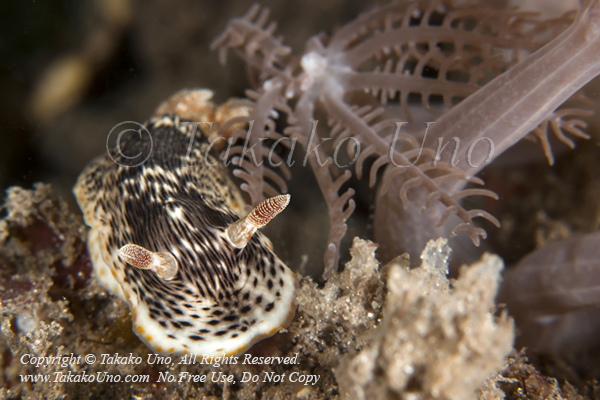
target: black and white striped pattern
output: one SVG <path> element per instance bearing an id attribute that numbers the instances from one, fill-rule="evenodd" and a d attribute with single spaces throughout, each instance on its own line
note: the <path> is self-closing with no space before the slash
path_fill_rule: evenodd
<path id="1" fill-rule="evenodd" d="M 109 289 L 129 302 L 133 316 L 134 331 L 151 349 L 163 353 L 235 354 L 243 351 L 259 339 L 270 335 L 287 325 L 294 313 L 294 298 L 295 276 L 270 249 L 268 239 L 258 232 L 243 249 L 234 248 L 226 238 L 225 228 L 240 217 L 243 201 L 222 165 L 213 157 L 207 154 L 208 144 L 196 136 L 192 142 L 193 127 L 173 115 L 154 118 L 145 126 L 152 137 L 130 134 L 121 141 L 119 150 L 97 158 L 81 173 L 74 191 L 87 223 L 91 228 L 88 244 L 98 279 Z M 166 283 L 152 271 L 138 269 L 119 260 L 118 249 L 127 244 L 135 244 L 152 251 L 172 253 L 179 265 L 177 276 Z M 125 155 L 150 155 L 143 164 L 134 167 Z"/>

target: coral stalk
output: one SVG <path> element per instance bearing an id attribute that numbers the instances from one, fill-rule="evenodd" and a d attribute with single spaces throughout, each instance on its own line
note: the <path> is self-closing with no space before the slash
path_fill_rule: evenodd
<path id="1" fill-rule="evenodd" d="M 600 73 L 600 3 L 596 0 L 582 0 L 580 10 L 574 23 L 564 32 L 541 49 L 531 55 L 522 62 L 496 78 L 438 119 L 430 130 L 429 140 L 459 136 L 461 140 L 461 145 L 456 156 L 457 166 L 470 177 L 474 176 L 486 165 L 482 162 L 489 156 L 489 147 L 485 145 L 473 146 L 472 156 L 466 157 L 471 144 L 482 138 L 489 138 L 493 144 L 494 157 L 499 155 L 532 131 L 577 91 Z M 447 159 L 452 149 L 448 148 Z"/>

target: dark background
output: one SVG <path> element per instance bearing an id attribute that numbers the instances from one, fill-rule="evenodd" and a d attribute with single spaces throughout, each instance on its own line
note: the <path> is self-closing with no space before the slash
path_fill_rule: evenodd
<path id="1" fill-rule="evenodd" d="M 242 96 L 247 84 L 244 66 L 233 54 L 229 54 L 227 66 L 223 67 L 217 62 L 217 54 L 209 49 L 210 43 L 225 27 L 228 20 L 244 14 L 251 6 L 251 1 L 205 1 L 183 0 L 172 1 L 102 0 L 89 1 L 49 0 L 7 1 L 0 3 L 0 172 L 0 189 L 15 185 L 28 187 L 37 180 L 52 183 L 55 190 L 66 198 L 78 174 L 87 162 L 104 151 L 105 140 L 112 126 L 124 120 L 143 122 L 160 102 L 182 88 L 206 87 L 215 91 L 215 99 L 218 104 L 232 96 Z M 292 46 L 295 52 L 301 52 L 305 41 L 314 34 L 350 20 L 360 12 L 373 7 L 374 3 L 308 0 L 300 2 L 268 1 L 259 3 L 272 9 L 271 18 L 279 23 L 277 33 L 285 36 L 285 43 Z"/>

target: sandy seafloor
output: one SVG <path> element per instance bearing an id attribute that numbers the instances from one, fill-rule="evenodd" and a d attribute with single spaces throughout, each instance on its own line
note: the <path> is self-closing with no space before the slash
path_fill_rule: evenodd
<path id="1" fill-rule="evenodd" d="M 502 307 L 494 308 L 495 287 L 501 283 L 501 260 L 509 266 L 534 249 L 565 237 L 597 230 L 600 222 L 600 169 L 597 163 L 600 139 L 597 118 L 589 118 L 591 140 L 579 143 L 575 151 L 560 151 L 552 168 L 541 156 L 526 163 L 505 163 L 487 168 L 481 176 L 501 197 L 489 210 L 502 221 L 502 227 L 490 232 L 484 248 L 501 258 L 489 257 L 448 281 L 444 275 L 446 247 L 440 242 L 433 243 L 422 267 L 409 272 L 402 257 L 387 266 L 378 264 L 373 243 L 352 240 L 355 236 L 372 240 L 372 207 L 374 192 L 358 183 L 355 214 L 350 221 L 341 258 L 347 269 L 324 284 L 320 278 L 326 237 L 326 209 L 313 177 L 307 171 L 295 170 L 289 191 L 296 200 L 266 233 L 274 238 L 275 252 L 294 270 L 307 277 L 300 282 L 297 314 L 288 331 L 259 343 L 248 352 L 257 357 L 298 357 L 295 365 L 159 365 L 147 363 L 150 352 L 132 332 L 128 305 L 110 295 L 94 281 L 85 245 L 86 229 L 71 191 L 77 175 L 91 159 L 105 151 L 106 135 L 120 121 L 144 121 L 160 102 L 182 88 L 207 87 L 214 90 L 217 104 L 242 93 L 248 84 L 242 63 L 230 52 L 227 66 L 221 66 L 208 46 L 230 18 L 244 14 L 251 3 L 180 0 L 175 2 L 98 0 L 78 3 L 66 1 L 5 2 L 0 7 L 0 188 L 22 187 L 0 195 L 5 205 L 0 226 L 0 303 L 2 316 L 0 352 L 0 398 L 237 398 L 241 399 L 314 398 L 482 398 L 486 399 L 599 398 L 600 355 L 594 335 L 569 336 L 556 352 L 535 350 L 535 338 L 524 343 Z M 379 2 L 308 1 L 292 3 L 270 1 L 259 4 L 270 7 L 286 43 L 299 53 L 310 36 L 348 21 Z M 67 366 L 36 367 L 19 362 L 25 353 L 33 356 L 107 354 L 142 358 L 141 365 L 72 362 Z M 74 382 L 24 383 L 21 376 L 70 374 L 74 375 L 148 376 L 148 383 Z M 162 382 L 162 376 L 185 374 L 211 377 L 213 372 L 234 376 L 235 383 Z M 290 381 L 291 374 L 320 377 L 314 386 Z M 39 89 L 52 78 L 60 89 L 45 99 Z M 259 383 L 240 382 L 246 372 L 260 377 Z M 264 382 L 266 374 L 287 376 L 280 382 Z M 542 11 L 554 13 L 554 2 L 542 2 Z M 598 100 L 597 81 L 585 93 Z M 49 78 L 49 72 L 57 68 L 67 73 Z M 513 348 L 513 333 L 517 334 L 517 348 Z"/>

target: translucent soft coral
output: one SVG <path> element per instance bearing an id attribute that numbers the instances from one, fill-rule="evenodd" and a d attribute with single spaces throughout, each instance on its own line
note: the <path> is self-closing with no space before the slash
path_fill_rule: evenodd
<path id="1" fill-rule="evenodd" d="M 565 111 L 554 113 L 556 109 L 586 84 L 600 73 L 600 2 L 596 0 L 581 0 L 581 7 L 573 24 L 565 31 L 545 46 L 489 83 L 437 120 L 430 130 L 429 140 L 445 137 L 459 136 L 463 142 L 456 156 L 457 166 L 469 176 L 474 176 L 486 165 L 482 162 L 488 155 L 484 146 L 475 147 L 469 164 L 466 154 L 469 148 L 469 144 L 483 137 L 489 138 L 494 144 L 494 154 L 500 154 L 547 120 L 552 124 L 557 125 L 555 131 L 559 136 L 563 129 L 576 136 L 587 136 L 579 130 L 581 124 L 561 124 Z M 570 110 L 572 115 L 582 115 L 580 111 Z M 568 138 L 563 136 L 562 140 L 572 145 Z"/>
<path id="2" fill-rule="evenodd" d="M 595 63 L 597 2 L 586 0 L 572 27 L 546 47 L 541 47 L 559 34 L 572 19 L 572 15 L 552 21 L 540 21 L 512 10 L 497 11 L 476 6 L 456 6 L 452 1 L 422 1 L 394 2 L 365 14 L 340 29 L 329 38 L 324 35 L 311 38 L 302 56 L 294 57 L 280 39 L 273 36 L 274 24 L 267 25 L 268 12 L 255 7 L 243 18 L 232 20 L 225 31 L 214 43 L 223 61 L 227 49 L 232 48 L 246 61 L 256 90 L 248 92 L 253 110 L 249 141 L 253 147 L 263 138 L 282 139 L 273 129 L 280 112 L 286 113 L 289 126 L 283 133 L 298 140 L 307 150 L 309 163 L 326 198 L 330 219 L 330 228 L 325 264 L 325 278 L 337 267 L 340 242 L 346 231 L 345 222 L 354 208 L 352 188 L 339 193 L 342 186 L 351 176 L 350 168 L 341 173 L 326 151 L 317 147 L 315 112 L 317 108 L 325 111 L 331 128 L 329 137 L 336 148 L 350 137 L 359 141 L 361 149 L 348 145 L 348 153 L 356 158 L 356 176 L 361 178 L 365 161 L 369 158 L 375 159 L 369 171 L 370 187 L 378 181 L 380 168 L 385 167 L 376 200 L 376 240 L 391 243 L 391 252 L 398 254 L 402 251 L 420 252 L 425 242 L 444 233 L 438 227 L 454 214 L 452 234 L 465 230 L 476 245 L 486 232 L 472 221 L 481 216 L 497 225 L 498 221 L 486 211 L 465 209 L 461 198 L 473 195 L 496 195 L 485 189 L 463 189 L 466 182 L 484 183 L 474 176 L 486 158 L 472 145 L 485 134 L 493 142 L 496 156 L 549 118 L 557 107 L 597 73 Z M 415 137 L 398 131 L 398 121 L 412 119 L 413 98 L 418 99 L 422 108 L 443 117 L 432 125 L 429 140 L 459 138 L 462 143 L 456 166 L 445 154 L 437 160 L 435 148 L 420 148 Z M 272 193 L 273 185 L 265 185 L 265 177 L 281 188 L 284 180 L 247 157 L 240 161 L 236 175 L 247 181 L 242 188 L 249 192 L 253 205 Z M 579 123 L 566 123 L 556 127 L 582 137 Z M 595 52 L 585 60 L 575 61 L 586 50 Z M 468 161 L 479 168 L 465 167 Z M 526 87 L 520 80 L 528 80 Z"/>

